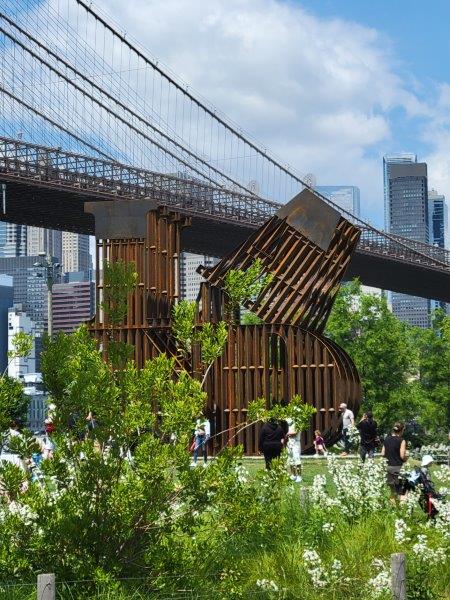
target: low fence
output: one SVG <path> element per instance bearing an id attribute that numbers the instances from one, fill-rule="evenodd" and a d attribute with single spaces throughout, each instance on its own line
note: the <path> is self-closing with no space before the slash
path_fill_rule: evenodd
<path id="1" fill-rule="evenodd" d="M 37 600 L 57 600 L 60 596 L 60 592 L 66 591 L 70 584 L 86 584 L 91 582 L 76 581 L 72 582 L 57 582 L 55 574 L 51 573 L 38 574 L 36 584 L 14 585 L 6 584 L 5 590 L 10 587 L 10 598 L 19 597 L 14 595 L 14 588 L 20 588 L 20 594 L 20 598 L 26 598 L 26 600 L 30 600 L 34 597 Z M 391 588 L 392 600 L 407 600 L 406 591 L 407 587 L 406 574 L 406 558 L 404 553 L 391 554 Z M 184 599 L 207 598 L 204 591 L 200 592 L 193 590 L 179 590 L 171 594 L 163 591 L 159 592 L 154 591 L 151 596 L 146 596 L 146 598 L 152 597 L 156 600 Z M 254 598 L 260 597 L 262 598 L 267 595 L 260 590 L 255 592 Z M 82 585 L 84 589 L 79 592 L 86 594 L 87 590 L 86 585 Z M 33 594 L 33 586 L 36 590 L 36 595 Z M 71 594 L 70 597 L 75 598 L 78 596 Z M 108 596 L 112 600 L 113 596 Z M 0 583 L 0 588 L 3 587 Z"/>

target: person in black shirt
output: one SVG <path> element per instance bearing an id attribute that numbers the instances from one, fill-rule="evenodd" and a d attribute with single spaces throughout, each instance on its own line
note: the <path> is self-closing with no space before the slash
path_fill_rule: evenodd
<path id="1" fill-rule="evenodd" d="M 283 429 L 278 422 L 274 420 L 270 420 L 262 426 L 259 438 L 259 451 L 263 453 L 265 459 L 266 469 L 270 469 L 271 462 L 274 458 L 278 458 L 281 454 L 283 448 L 285 433 Z"/>
<path id="2" fill-rule="evenodd" d="M 357 426 L 359 431 L 361 440 L 360 445 L 360 456 L 363 463 L 365 462 L 366 457 L 373 458 L 377 443 L 377 423 L 373 418 L 372 411 L 366 411 Z"/>
<path id="3" fill-rule="evenodd" d="M 406 442 L 403 438 L 404 424 L 400 422 L 394 423 L 394 426 L 391 435 L 386 436 L 384 440 L 381 455 L 387 459 L 387 482 L 391 490 L 392 496 L 399 496 L 402 492 L 402 486 L 399 481 L 399 476 L 402 465 L 407 460 L 406 451 Z"/>

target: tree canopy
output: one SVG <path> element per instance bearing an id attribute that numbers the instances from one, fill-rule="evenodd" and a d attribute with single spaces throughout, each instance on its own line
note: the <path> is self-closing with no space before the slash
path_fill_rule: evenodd
<path id="1" fill-rule="evenodd" d="M 325 333 L 346 350 L 357 366 L 363 385 L 363 409 L 371 409 L 383 429 L 387 431 L 395 420 L 414 421 L 427 430 L 433 431 L 444 430 L 448 427 L 450 387 L 450 318 L 437 311 L 432 329 L 424 330 L 412 327 L 402 322 L 390 311 L 385 297 L 363 293 L 360 282 L 356 280 L 343 286 L 337 297 Z"/>

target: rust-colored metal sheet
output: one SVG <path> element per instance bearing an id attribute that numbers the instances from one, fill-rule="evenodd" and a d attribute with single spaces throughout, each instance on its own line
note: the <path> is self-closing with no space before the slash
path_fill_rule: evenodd
<path id="1" fill-rule="evenodd" d="M 266 323 L 280 323 L 300 326 L 313 331 L 323 331 L 335 297 L 359 238 L 360 230 L 322 202 L 322 206 L 314 213 L 311 208 L 313 195 L 309 190 L 300 194 L 257 231 L 242 245 L 212 268 L 202 270 L 202 275 L 210 285 L 223 289 L 226 276 L 230 269 L 246 269 L 258 258 L 261 262 L 265 273 L 271 273 L 272 279 L 256 298 L 247 302 L 246 306 Z M 324 219 L 322 223 L 317 225 L 315 236 L 317 243 L 305 236 L 304 231 L 312 231 L 313 216 Z"/>

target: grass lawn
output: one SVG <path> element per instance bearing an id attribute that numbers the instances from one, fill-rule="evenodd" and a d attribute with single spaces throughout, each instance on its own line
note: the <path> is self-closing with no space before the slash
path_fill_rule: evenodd
<path id="1" fill-rule="evenodd" d="M 312 485 L 314 477 L 317 475 L 323 475 L 327 477 L 327 481 L 329 482 L 330 478 L 328 471 L 326 458 L 322 457 L 316 458 L 313 456 L 302 456 L 302 466 L 301 471 L 302 481 L 300 485 L 308 487 Z M 250 474 L 254 476 L 257 472 L 265 468 L 263 456 L 259 457 L 245 457 L 242 459 L 242 463 L 248 470 Z M 359 456 L 355 454 L 344 458 L 337 456 L 339 461 L 354 461 L 359 460 Z M 412 470 L 415 466 L 419 466 L 420 462 L 410 458 L 406 464 L 406 467 Z M 434 480 L 432 469 L 431 475 Z"/>
<path id="2" fill-rule="evenodd" d="M 308 486 L 312 485 L 313 480 L 316 475 L 328 475 L 326 459 L 322 458 L 323 457 L 317 458 L 307 456 L 302 458 L 302 466 L 301 470 L 302 480 L 302 485 Z M 264 459 L 260 456 L 255 458 L 244 458 L 241 463 L 246 467 L 251 475 L 257 474 L 256 472 L 265 468 Z"/>

